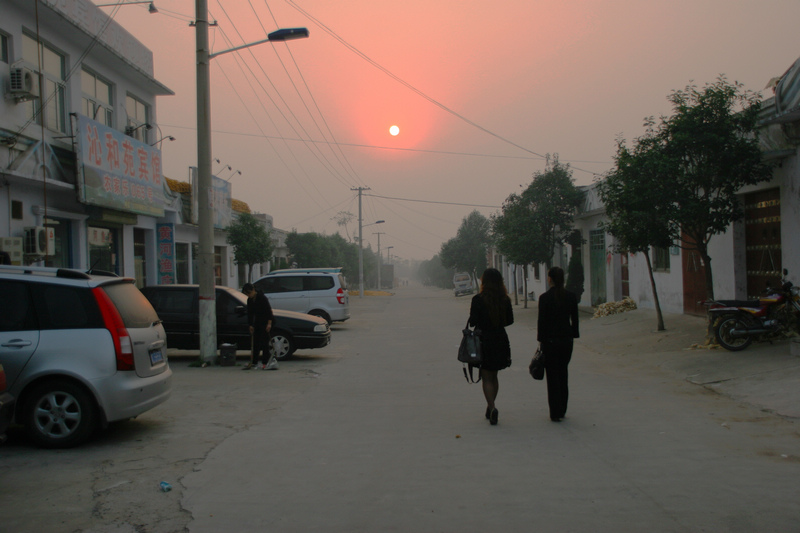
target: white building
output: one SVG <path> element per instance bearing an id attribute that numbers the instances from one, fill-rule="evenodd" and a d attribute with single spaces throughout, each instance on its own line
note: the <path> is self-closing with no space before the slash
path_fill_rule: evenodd
<path id="1" fill-rule="evenodd" d="M 159 273 L 155 255 L 157 220 L 164 216 L 164 190 L 156 132 L 156 97 L 174 94 L 153 77 L 153 53 L 88 0 L 4 0 L 0 9 L 0 78 L 4 97 L 0 103 L 0 229 L 3 249 L 10 253 L 13 261 L 84 269 L 95 268 L 137 277 L 141 284 L 155 282 Z M 20 250 L 20 244 L 26 234 L 30 241 Z"/>

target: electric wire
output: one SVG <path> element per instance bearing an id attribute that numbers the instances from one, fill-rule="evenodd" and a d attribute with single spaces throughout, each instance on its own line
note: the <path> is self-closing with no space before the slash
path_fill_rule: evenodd
<path id="1" fill-rule="evenodd" d="M 329 124 L 303 74 L 302 70 L 298 64 L 290 47 L 287 46 L 286 49 L 289 56 L 291 58 L 307 92 L 328 133 L 333 140 L 333 144 L 338 150 L 354 177 L 363 184 L 363 182 L 340 146 Z M 271 16 L 276 27 L 280 27 L 276 18 L 267 0 L 264 0 L 264 3 Z M 324 140 L 327 142 L 327 138 L 324 133 L 320 130 Z"/>
<path id="2" fill-rule="evenodd" d="M 292 117 L 297 125 L 304 132 L 306 139 L 311 137 L 283 97 L 256 57 L 252 49 L 246 48 L 247 51 L 258 66 L 263 75 L 272 87 L 276 94 L 283 104 L 287 111 Z M 321 164 L 335 177 L 344 185 L 350 186 L 334 167 L 323 153 L 313 144 L 319 154 L 314 153 L 314 150 L 310 150 Z M 299 137 L 303 137 L 294 125 L 259 81 L 264 92 L 271 101 L 286 122 Z M 225 10 L 220 1 L 217 2 L 230 22 L 240 39 L 244 40 L 242 35 L 231 18 Z M 228 38 L 224 31 L 225 30 L 219 29 L 225 39 L 232 44 L 232 40 Z M 253 72 L 247 63 L 243 61 L 247 67 L 254 79 L 258 79 Z M 291 77 L 287 70 L 287 74 L 291 82 Z M 304 144 L 308 141 L 303 139 Z M 324 163 L 320 158 L 325 159 Z M 236 55 L 240 55 L 237 50 Z"/>

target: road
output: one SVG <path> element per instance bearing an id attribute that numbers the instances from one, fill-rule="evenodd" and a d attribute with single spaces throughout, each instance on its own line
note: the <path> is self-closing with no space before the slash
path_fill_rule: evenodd
<path id="1" fill-rule="evenodd" d="M 571 393 L 568 416 L 561 424 L 549 421 L 544 383 L 531 380 L 526 368 L 534 347 L 536 309 L 515 306 L 516 323 L 509 328 L 514 364 L 500 374 L 499 425 L 489 426 L 479 385 L 467 385 L 456 360 L 457 343 L 468 313 L 469 297 L 455 298 L 448 292 L 411 286 L 392 295 L 351 299 L 353 319 L 336 327 L 330 347 L 302 352 L 276 372 L 244 371 L 230 367 L 190 368 L 186 361 L 172 360 L 176 388 L 169 402 L 134 420 L 113 426 L 94 441 L 76 450 L 46 451 L 29 448 L 16 433 L 0 451 L 0 531 L 173 532 L 268 531 L 272 532 L 629 531 L 797 531 L 800 523 L 800 444 L 796 421 L 695 385 L 658 364 L 667 344 L 689 345 L 680 335 L 656 338 L 648 349 L 624 344 L 625 330 L 612 320 L 584 321 L 570 369 Z M 170 493 L 157 490 L 162 479 L 174 485 Z M 667 348 L 671 357 L 693 357 Z"/>

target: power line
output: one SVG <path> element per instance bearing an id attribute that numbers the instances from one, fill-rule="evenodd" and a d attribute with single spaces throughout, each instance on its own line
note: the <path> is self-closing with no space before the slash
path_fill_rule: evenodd
<path id="1" fill-rule="evenodd" d="M 473 204 L 449 202 L 428 200 L 414 199 L 394 197 L 384 196 L 372 194 L 365 194 L 365 196 L 369 196 L 377 198 L 387 199 L 391 200 L 424 203 L 436 204 L 443 205 L 451 205 L 473 207 L 478 207 L 500 209 L 503 207 L 501 206 L 489 205 Z"/>

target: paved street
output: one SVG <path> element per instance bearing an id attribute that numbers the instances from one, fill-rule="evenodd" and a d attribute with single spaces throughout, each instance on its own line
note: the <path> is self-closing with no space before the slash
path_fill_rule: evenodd
<path id="1" fill-rule="evenodd" d="M 536 304 L 515 307 L 516 323 L 509 328 L 514 365 L 500 374 L 499 425 L 492 428 L 483 417 L 485 405 L 479 386 L 466 384 L 455 356 L 470 297 L 454 298 L 450 292 L 411 286 L 399 289 L 394 296 L 352 298 L 353 319 L 336 327 L 330 347 L 302 352 L 275 372 L 241 372 L 238 367 L 189 368 L 186 361 L 172 359 L 176 388 L 170 401 L 135 420 L 115 426 L 86 447 L 58 452 L 28 448 L 16 433 L 0 451 L 0 531 L 163 532 L 268 531 L 272 532 L 629 531 L 797 531 L 800 521 L 800 445 L 794 401 L 775 393 L 798 379 L 798 358 L 788 356 L 788 344 L 756 347 L 749 355 L 683 349 L 702 339 L 702 319 L 666 315 L 667 332 L 656 333 L 654 315 L 642 311 L 592 321 L 582 314 L 582 335 L 570 365 L 571 393 L 568 416 L 561 424 L 549 421 L 544 382 L 534 382 L 526 372 L 535 339 Z M 172 482 L 173 492 L 158 492 L 158 481 Z M 767 369 L 753 369 L 753 361 L 767 361 Z"/>

